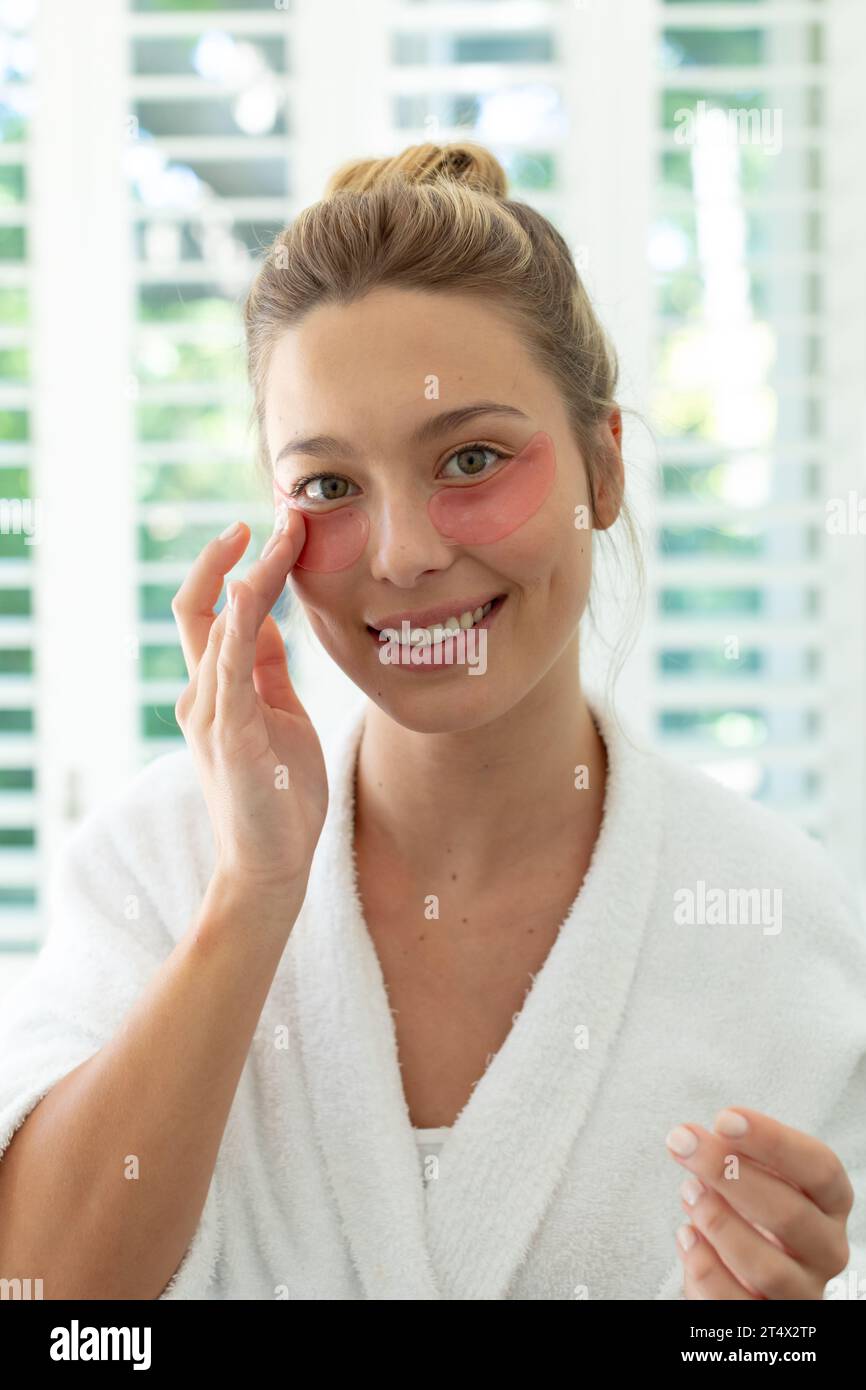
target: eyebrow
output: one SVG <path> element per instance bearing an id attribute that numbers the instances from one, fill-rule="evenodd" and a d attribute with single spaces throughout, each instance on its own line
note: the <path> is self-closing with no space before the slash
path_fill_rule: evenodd
<path id="1" fill-rule="evenodd" d="M 410 442 L 422 444 L 461 426 L 479 415 L 496 414 L 526 420 L 530 417 L 514 406 L 491 401 L 481 401 L 440 413 L 422 423 L 410 437 Z M 305 437 L 296 437 L 287 442 L 276 456 L 275 467 L 287 454 L 298 453 L 326 460 L 356 456 L 357 451 L 349 442 L 334 436 L 322 435 L 313 435 Z"/>

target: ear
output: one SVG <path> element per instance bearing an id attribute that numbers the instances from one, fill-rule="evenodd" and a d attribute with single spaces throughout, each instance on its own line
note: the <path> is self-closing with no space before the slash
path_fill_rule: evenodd
<path id="1" fill-rule="evenodd" d="M 622 418 L 620 408 L 616 406 L 598 428 L 598 447 L 599 451 L 595 489 L 595 512 L 594 528 L 600 530 L 608 529 L 616 521 L 622 506 L 624 490 L 624 468 L 622 456 Z"/>

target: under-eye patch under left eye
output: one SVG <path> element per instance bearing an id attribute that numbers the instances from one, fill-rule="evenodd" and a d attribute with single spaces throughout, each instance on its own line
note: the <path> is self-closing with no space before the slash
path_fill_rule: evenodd
<path id="1" fill-rule="evenodd" d="M 552 437 L 540 430 L 527 443 L 520 453 L 496 471 L 491 478 L 467 487 L 444 488 L 435 493 L 428 503 L 428 512 L 435 527 L 446 540 L 454 544 L 475 545 L 495 543 L 513 533 L 538 511 L 552 489 L 556 470 L 555 450 Z"/>

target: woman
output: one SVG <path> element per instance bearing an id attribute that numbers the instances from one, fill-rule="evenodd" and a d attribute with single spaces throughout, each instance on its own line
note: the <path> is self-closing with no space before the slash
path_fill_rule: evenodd
<path id="1" fill-rule="evenodd" d="M 866 1150 L 866 950 L 852 902 L 817 844 L 698 772 L 636 748 L 580 682 L 578 628 L 591 588 L 590 529 L 608 529 L 621 512 L 624 486 L 615 362 L 561 238 L 537 212 L 508 200 L 501 166 L 479 146 L 425 147 L 340 169 L 325 196 L 275 239 L 244 310 L 263 464 L 281 504 L 273 538 L 215 618 L 214 604 L 250 537 L 240 522 L 205 547 L 173 602 L 191 680 L 176 709 L 189 748 L 156 761 L 78 831 L 56 882 L 50 937 L 4 1031 L 0 1088 L 0 1275 L 44 1273 L 45 1297 L 358 1299 L 809 1298 L 833 1297 L 864 1264 L 863 1187 Z M 367 698 L 324 749 L 288 678 L 283 641 L 270 611 L 288 582 L 323 646 Z"/>

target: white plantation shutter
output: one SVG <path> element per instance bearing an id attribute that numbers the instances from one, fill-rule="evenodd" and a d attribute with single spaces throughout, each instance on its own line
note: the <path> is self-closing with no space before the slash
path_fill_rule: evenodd
<path id="1" fill-rule="evenodd" d="M 864 434 L 856 378 L 846 367 L 841 343 L 863 362 L 863 217 L 856 218 L 848 184 L 856 145 L 847 104 L 854 89 L 844 44 L 863 41 L 863 14 L 847 3 L 686 4 L 673 2 L 654 6 L 654 194 L 648 244 L 652 286 L 651 401 L 662 472 L 651 567 L 647 637 L 651 731 L 660 745 L 782 812 L 821 839 L 852 876 L 862 873 L 864 840 L 862 698 L 863 590 L 862 545 L 827 535 L 826 500 L 856 484 Z M 725 110 L 728 120 L 758 121 L 738 143 L 704 138 L 686 144 L 684 110 L 698 111 Z"/>
<path id="2" fill-rule="evenodd" d="M 140 656 L 138 714 L 142 756 L 150 757 L 179 744 L 173 706 L 187 679 L 170 603 L 195 555 L 208 538 L 239 516 L 255 528 L 247 559 L 260 549 L 271 515 L 253 475 L 253 440 L 247 429 L 249 399 L 244 374 L 240 306 L 259 252 L 296 209 L 294 165 L 298 148 L 293 84 L 295 19 L 291 7 L 268 4 L 187 9 L 135 0 L 128 17 L 129 105 L 133 135 L 129 153 L 129 213 L 135 251 L 134 297 L 135 457 Z"/>
<path id="3" fill-rule="evenodd" d="M 514 197 L 526 199 L 550 217 L 562 216 L 564 193 L 562 162 L 565 143 L 567 71 L 562 61 L 562 44 L 559 30 L 562 8 L 558 3 L 425 3 L 421 0 L 404 0 L 390 5 L 385 12 L 388 29 L 385 42 L 388 134 L 388 149 L 418 142 L 473 139 L 494 149 L 507 171 Z"/>
<path id="4" fill-rule="evenodd" d="M 831 537 L 824 524 L 827 499 L 866 489 L 863 473 L 864 213 L 857 182 L 859 89 L 865 8 L 851 0 L 665 4 L 658 0 L 305 0 L 192 3 L 175 0 L 100 0 L 96 31 L 64 0 L 44 0 L 30 18 L 19 0 L 15 33 L 34 32 L 38 120 L 13 114 L 31 79 L 6 67 L 6 123 L 0 148 L 2 497 L 46 496 L 59 523 L 39 547 L 0 533 L 0 946 L 35 944 L 42 932 L 38 880 L 76 819 L 145 760 L 180 744 L 172 710 L 187 679 L 169 603 L 204 540 L 239 516 L 252 523 L 254 557 L 272 520 L 255 472 L 239 310 L 260 250 L 295 212 L 320 196 L 328 173 L 346 158 L 395 152 L 413 141 L 472 138 L 490 146 L 508 170 L 513 194 L 548 215 L 567 239 L 622 360 L 621 397 L 655 428 L 657 459 L 638 423 L 627 426 L 630 491 L 644 531 L 649 570 L 645 624 L 618 686 L 622 712 L 660 748 L 703 765 L 818 834 L 852 877 L 862 873 L 864 830 L 864 537 Z M 782 151 L 772 156 L 746 144 L 726 152 L 678 142 L 674 112 L 699 103 L 783 110 Z M 315 692 L 315 718 L 336 718 L 355 690 L 314 647 L 289 653 L 303 697 Z M 606 590 L 608 537 L 599 537 L 599 628 L 615 633 L 623 597 Z"/>
<path id="5" fill-rule="evenodd" d="M 34 626 L 37 559 L 39 539 L 39 508 L 35 506 L 32 374 L 31 140 L 33 47 L 32 12 L 0 8 L 0 309 L 0 951 L 27 951 L 35 940 L 39 897 L 40 761 L 35 663 L 36 645 Z"/>

